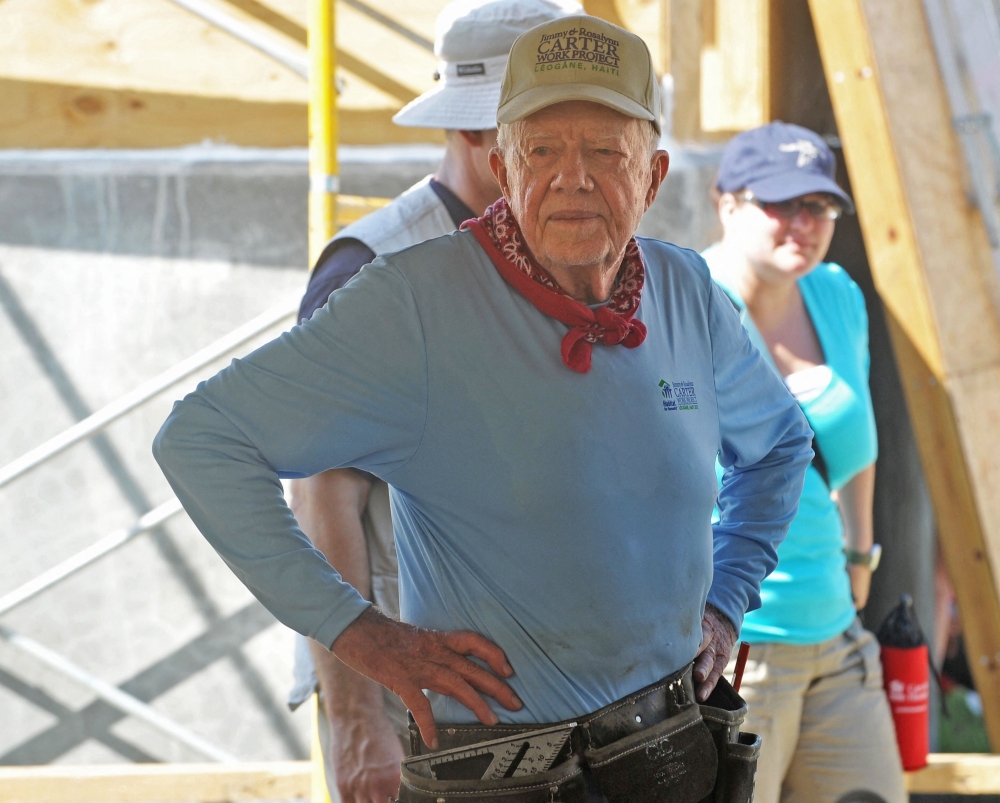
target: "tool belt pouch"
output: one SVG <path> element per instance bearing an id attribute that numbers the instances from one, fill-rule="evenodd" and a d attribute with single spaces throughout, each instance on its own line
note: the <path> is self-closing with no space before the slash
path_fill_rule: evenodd
<path id="1" fill-rule="evenodd" d="M 762 739 L 758 734 L 740 732 L 737 741 L 727 744 L 725 753 L 719 755 L 719 771 L 712 803 L 752 803 L 754 794 L 754 783 Z"/>
<path id="2" fill-rule="evenodd" d="M 629 735 L 606 746 L 585 748 L 584 756 L 598 786 L 611 803 L 697 803 L 714 789 L 717 771 L 717 755 L 712 739 L 697 705 L 691 705 L 679 713 L 649 728 Z"/>
<path id="3" fill-rule="evenodd" d="M 741 732 L 740 728 L 747 714 L 747 704 L 725 678 L 721 678 L 706 702 L 701 705 L 701 713 L 715 744 L 719 763 L 717 780 L 714 791 L 704 798 L 701 803 L 749 803 L 753 800 L 754 780 L 762 739 L 755 734 Z"/>
<path id="4" fill-rule="evenodd" d="M 463 800 L 472 803 L 587 803 L 587 793 L 579 756 L 571 755 L 568 759 L 548 771 L 515 777 L 490 780 L 437 780 L 416 775 L 403 764 L 401 768 L 401 782 L 397 803 L 458 803 Z"/>

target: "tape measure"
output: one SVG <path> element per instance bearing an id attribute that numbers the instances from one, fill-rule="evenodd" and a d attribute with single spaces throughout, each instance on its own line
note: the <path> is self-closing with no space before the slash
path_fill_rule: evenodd
<path id="1" fill-rule="evenodd" d="M 544 772 L 552 768 L 569 741 L 575 723 L 522 733 L 515 736 L 497 739 L 405 759 L 402 764 L 419 777 L 440 780 L 491 780 L 515 777 Z"/>

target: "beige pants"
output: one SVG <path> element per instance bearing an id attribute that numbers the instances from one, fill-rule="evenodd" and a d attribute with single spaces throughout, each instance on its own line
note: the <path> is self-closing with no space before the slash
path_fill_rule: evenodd
<path id="1" fill-rule="evenodd" d="M 908 800 L 891 716 L 883 688 L 879 648 L 874 636 L 856 620 L 844 634 L 816 645 L 756 644 L 752 645 L 740 692 L 750 706 L 744 730 L 761 734 L 763 741 L 757 773 L 754 803 L 836 803 L 850 792 L 872 791 L 889 803 L 904 803 Z M 732 677 L 732 660 L 726 677 Z"/>

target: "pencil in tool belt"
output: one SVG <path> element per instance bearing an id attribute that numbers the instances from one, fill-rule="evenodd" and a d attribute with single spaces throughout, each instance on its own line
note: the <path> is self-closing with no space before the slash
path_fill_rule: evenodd
<path id="1" fill-rule="evenodd" d="M 742 678 L 749 653 L 750 647 L 750 643 L 743 641 L 740 645 L 735 667 L 734 676 L 732 684 L 734 691 L 738 692 L 741 684 Z"/>

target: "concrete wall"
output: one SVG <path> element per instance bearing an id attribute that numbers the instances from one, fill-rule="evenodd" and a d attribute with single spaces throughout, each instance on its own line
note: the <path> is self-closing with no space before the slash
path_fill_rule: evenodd
<path id="1" fill-rule="evenodd" d="M 161 152 L 0 152 L 0 466 L 274 305 L 280 298 L 298 296 L 306 284 L 306 152 L 198 148 Z M 283 703 L 290 682 L 291 635 L 255 602 L 182 515 L 2 618 L 3 625 L 38 640 L 243 759 L 280 759 L 307 755 L 308 713 L 289 714 Z M 0 596 L 169 498 L 170 491 L 150 456 L 150 441 L 173 401 L 194 384 L 191 379 L 110 427 L 104 436 L 77 447 L 0 491 Z M 200 760 L 200 756 L 98 700 L 0 639 L 0 764 Z M 676 151 L 665 189 L 643 223 L 643 232 L 697 248 L 711 242 L 716 221 L 705 196 L 718 152 Z M 440 151 L 420 148 L 342 149 L 342 180 L 345 193 L 391 196 L 434 169 Z M 227 357 L 201 373 L 205 377 L 226 363 Z"/>
<path id="2" fill-rule="evenodd" d="M 307 153 L 304 149 L 259 150 L 217 146 L 195 146 L 183 149 L 156 151 L 0 151 L 0 243 L 49 248 L 190 259 L 207 259 L 275 267 L 302 267 L 306 260 Z M 705 195 L 719 156 L 718 149 L 672 148 L 671 172 L 640 232 L 691 247 L 703 247 L 712 241 L 718 223 Z M 341 181 L 344 194 L 392 197 L 435 169 L 443 150 L 433 146 L 384 147 L 380 148 L 341 147 Z"/>

